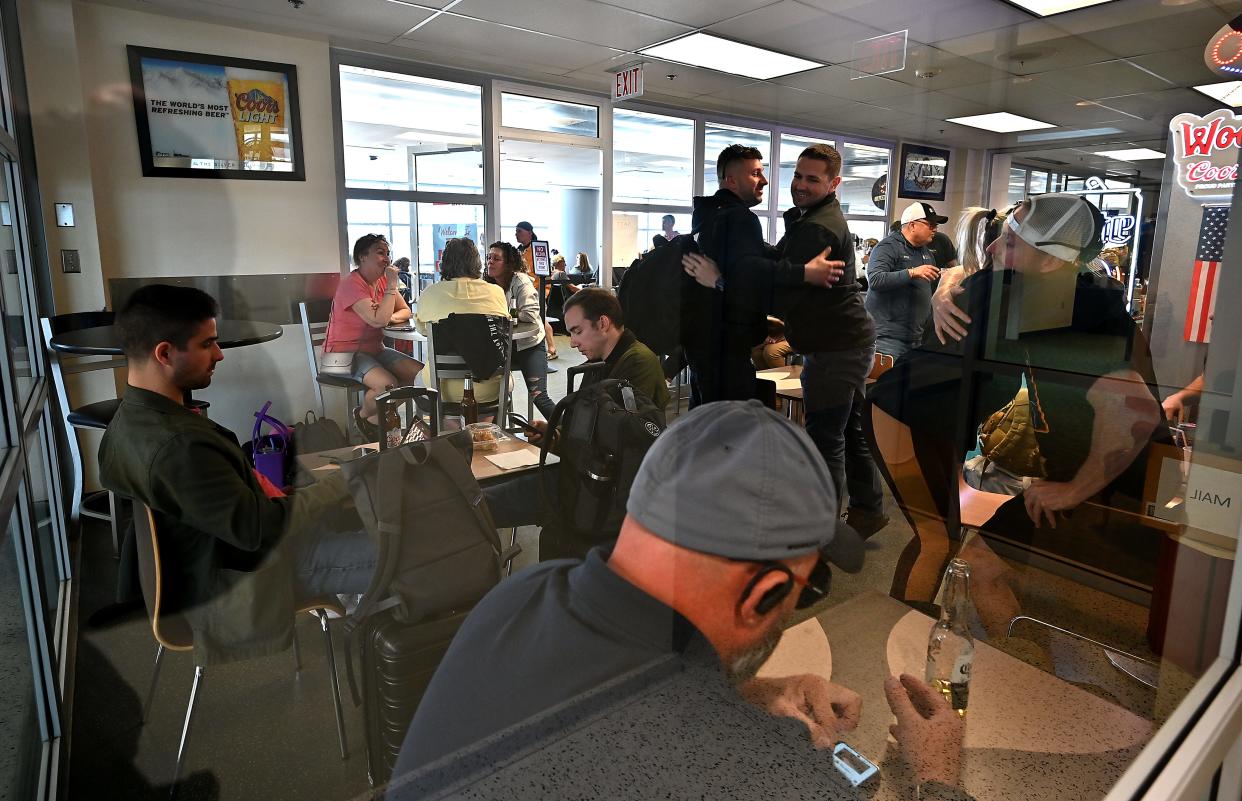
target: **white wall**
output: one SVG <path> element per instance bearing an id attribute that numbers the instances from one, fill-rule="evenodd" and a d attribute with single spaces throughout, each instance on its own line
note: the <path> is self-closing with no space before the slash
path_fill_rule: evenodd
<path id="1" fill-rule="evenodd" d="M 328 44 L 324 42 L 269 34 L 76 1 L 73 7 L 72 40 L 50 51 L 58 57 L 76 49 L 89 148 L 90 178 L 98 221 L 100 266 L 104 295 L 112 278 L 156 278 L 170 276 L 325 272 L 341 270 Z M 134 45 L 288 63 L 296 65 L 306 182 L 164 178 L 142 177 L 125 45 Z M 300 327 L 287 325 L 283 338 L 272 343 L 229 351 L 212 387 L 200 395 L 212 403 L 211 417 L 240 433 L 249 430 L 252 412 L 268 399 L 276 401 L 273 411 L 284 418 L 298 417 L 314 403 Z"/>

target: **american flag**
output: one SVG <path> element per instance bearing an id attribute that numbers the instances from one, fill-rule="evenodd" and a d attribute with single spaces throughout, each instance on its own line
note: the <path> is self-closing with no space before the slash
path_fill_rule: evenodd
<path id="1" fill-rule="evenodd" d="M 1221 259 L 1229 217 L 1229 206 L 1208 206 L 1203 209 L 1202 221 L 1195 256 L 1193 276 L 1183 337 L 1186 341 L 1204 343 L 1210 342 L 1212 316 L 1214 312 Z"/>

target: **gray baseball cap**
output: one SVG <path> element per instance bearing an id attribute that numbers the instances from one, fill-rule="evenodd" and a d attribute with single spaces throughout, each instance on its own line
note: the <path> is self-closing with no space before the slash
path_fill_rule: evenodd
<path id="1" fill-rule="evenodd" d="M 707 403 L 682 416 L 660 436 L 645 457 L 635 478 L 627 504 L 628 514 L 655 534 L 681 547 L 728 558 L 752 561 L 786 560 L 817 551 L 844 571 L 857 572 L 863 565 L 864 549 L 860 537 L 845 525 L 838 525 L 838 507 L 833 480 L 825 462 L 806 432 L 756 400 Z"/>

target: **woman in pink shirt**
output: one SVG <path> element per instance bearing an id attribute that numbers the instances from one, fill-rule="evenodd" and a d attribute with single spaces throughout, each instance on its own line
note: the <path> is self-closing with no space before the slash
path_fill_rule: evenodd
<path id="1" fill-rule="evenodd" d="M 324 348 L 325 353 L 354 352 L 351 377 L 367 386 L 363 404 L 353 410 L 354 422 L 363 436 L 371 440 L 378 436 L 377 410 L 374 397 L 389 387 L 412 385 L 423 365 L 416 359 L 383 345 L 383 329 L 386 325 L 404 323 L 410 319 L 411 310 L 399 293 L 400 284 L 396 268 L 391 265 L 389 244 L 381 234 L 368 234 L 358 239 L 353 248 L 353 262 L 358 268 L 341 280 L 334 298 Z"/>

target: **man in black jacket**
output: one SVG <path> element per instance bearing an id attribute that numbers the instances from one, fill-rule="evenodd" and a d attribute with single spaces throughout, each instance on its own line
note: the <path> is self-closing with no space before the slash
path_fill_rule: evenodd
<path id="1" fill-rule="evenodd" d="M 716 164 L 720 188 L 714 195 L 693 198 L 693 223 L 703 255 L 688 253 L 683 261 L 687 272 L 705 289 L 683 298 L 682 338 L 686 356 L 692 371 L 692 406 L 718 400 L 747 400 L 755 395 L 755 373 L 749 357 L 751 349 L 766 337 L 766 319 L 777 287 L 795 287 L 805 283 L 827 288 L 839 278 L 844 262 L 828 260 L 828 253 L 810 254 L 803 264 L 779 259 L 775 249 L 765 243 L 759 220 L 749 209 L 761 202 L 768 182 L 763 173 L 762 155 L 756 148 L 735 144 L 723 149 Z"/>
<path id="2" fill-rule="evenodd" d="M 835 193 L 840 183 L 842 159 L 837 149 L 822 143 L 805 148 L 796 164 L 791 184 L 794 207 L 785 212 L 786 233 L 776 247 L 781 255 L 792 262 L 803 261 L 826 249 L 844 259 L 843 277 L 831 288 L 802 286 L 778 292 L 776 313 L 785 322 L 787 340 L 805 359 L 801 376 L 806 414 L 806 429 L 830 468 L 839 498 L 843 498 L 848 483 L 849 506 L 846 521 L 866 538 L 889 522 L 882 511 L 883 499 L 879 476 L 862 432 L 863 387 L 874 355 L 874 326 L 861 298 L 854 265 L 853 239 Z"/>

